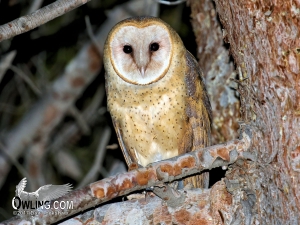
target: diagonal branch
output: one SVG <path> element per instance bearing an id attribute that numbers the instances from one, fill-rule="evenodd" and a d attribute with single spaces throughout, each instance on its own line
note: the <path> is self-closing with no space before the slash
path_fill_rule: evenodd
<path id="1" fill-rule="evenodd" d="M 110 200 L 116 197 L 126 195 L 132 192 L 144 189 L 148 187 L 157 186 L 163 183 L 181 179 L 187 176 L 195 174 L 205 170 L 209 170 L 216 167 L 226 166 L 235 162 L 239 159 L 246 159 L 255 160 L 255 155 L 250 152 L 251 140 L 252 135 L 249 127 L 246 125 L 240 139 L 233 140 L 226 143 L 217 145 L 187 153 L 173 158 L 148 165 L 147 167 L 116 175 L 91 184 L 83 188 L 74 191 L 66 195 L 59 199 L 61 201 L 73 201 L 73 209 L 54 209 L 50 203 L 51 209 L 40 209 L 38 216 L 33 216 L 31 222 L 38 223 L 54 223 L 65 218 Z M 10 219 L 10 224 L 18 224 L 21 220 L 17 217 Z"/>
<path id="2" fill-rule="evenodd" d="M 70 11 L 86 3 L 91 0 L 58 0 L 53 3 L 46 6 L 28 15 L 21 17 L 10 22 L 0 26 L 0 42 L 4 40 L 8 39 L 20 34 L 24 33 L 50 21 L 60 16 L 65 14 Z"/>
<path id="3" fill-rule="evenodd" d="M 1 83 L 2 79 L 4 76 L 8 68 L 11 66 L 12 62 L 14 59 L 17 53 L 17 51 L 13 50 L 15 51 L 12 51 L 3 56 L 0 61 L 0 81 Z"/>

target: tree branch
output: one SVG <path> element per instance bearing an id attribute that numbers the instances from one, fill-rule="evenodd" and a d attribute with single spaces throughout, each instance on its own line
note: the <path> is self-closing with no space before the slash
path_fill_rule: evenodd
<path id="1" fill-rule="evenodd" d="M 21 17 L 10 22 L 0 26 L 0 42 L 7 39 L 11 38 L 15 36 L 33 29 L 55 18 L 65 14 L 70 11 L 86 3 L 91 0 L 58 0 L 53 3 L 46 6 L 28 15 Z"/>
<path id="2" fill-rule="evenodd" d="M 164 183 L 184 178 L 184 177 L 217 167 L 226 166 L 235 162 L 239 159 L 246 159 L 255 160 L 255 155 L 249 151 L 251 144 L 251 139 L 252 135 L 249 127 L 246 125 L 241 133 L 242 138 L 230 141 L 226 143 L 209 147 L 204 149 L 201 149 L 188 153 L 166 160 L 154 163 L 142 168 L 107 178 L 91 184 L 83 188 L 74 191 L 58 199 L 58 201 L 73 201 L 73 209 L 40 209 L 38 215 L 31 218 L 31 223 L 53 223 L 75 214 L 83 211 L 87 209 L 108 201 L 118 196 L 126 195 L 132 192 L 144 189 L 148 187 L 158 186 Z M 16 216 L 9 221 L 10 224 L 18 224 L 22 219 Z"/>
<path id="3" fill-rule="evenodd" d="M 1 58 L 0 65 L 0 82 L 1 82 L 3 77 L 7 70 L 11 65 L 11 64 L 15 57 L 17 53 L 17 51 L 13 50 L 15 51 L 12 51 L 8 53 Z"/>
<path id="4" fill-rule="evenodd" d="M 93 164 L 88 172 L 82 180 L 79 185 L 79 187 L 82 187 L 95 180 L 96 180 L 97 176 L 100 172 L 100 170 L 102 166 L 106 151 L 106 147 L 110 139 L 111 134 L 111 130 L 109 126 L 105 127 L 102 136 L 101 134 L 101 139 L 99 140 L 99 144 L 97 149 L 97 153 Z"/>

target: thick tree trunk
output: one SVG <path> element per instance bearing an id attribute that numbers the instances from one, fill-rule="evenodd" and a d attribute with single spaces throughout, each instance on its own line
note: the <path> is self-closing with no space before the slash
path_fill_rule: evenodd
<path id="1" fill-rule="evenodd" d="M 234 183 L 239 185 L 239 189 L 245 192 L 245 196 L 238 196 L 236 191 L 233 191 L 234 204 L 236 208 L 235 212 L 236 216 L 241 215 L 240 208 L 244 203 L 244 198 L 252 197 L 254 203 L 250 218 L 244 220 L 243 224 L 300 224 L 300 191 L 299 187 L 300 173 L 300 69 L 300 1 L 250 0 L 215 0 L 217 11 L 224 27 L 223 34 L 226 40 L 230 45 L 230 51 L 238 68 L 241 72 L 239 89 L 241 100 L 241 119 L 253 127 L 253 144 L 252 151 L 257 153 L 257 162 L 243 162 L 238 165 L 233 165 L 230 171 L 226 174 L 227 184 Z"/>
<path id="2" fill-rule="evenodd" d="M 239 135 L 237 131 L 239 126 L 237 118 L 241 116 L 239 110 L 240 104 L 235 94 L 235 90 L 231 87 L 237 88 L 237 84 L 230 80 L 235 78 L 235 74 L 232 62 L 229 62 L 229 51 L 225 48 L 220 24 L 217 18 L 217 14 L 214 6 L 212 0 L 194 0 L 188 2 L 191 8 L 192 13 L 191 13 L 193 29 L 196 37 L 197 47 L 197 56 L 199 60 L 199 64 L 202 69 L 206 79 L 206 84 L 210 99 L 212 108 L 213 116 L 212 144 L 216 144 L 236 138 Z"/>

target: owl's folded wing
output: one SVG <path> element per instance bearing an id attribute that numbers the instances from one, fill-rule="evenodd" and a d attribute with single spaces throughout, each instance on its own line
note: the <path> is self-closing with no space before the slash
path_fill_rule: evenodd
<path id="1" fill-rule="evenodd" d="M 211 134 L 211 130 L 212 112 L 208 94 L 206 90 L 205 83 L 201 70 L 195 58 L 187 50 L 186 56 L 187 70 L 185 79 L 187 86 L 187 94 L 188 96 L 186 110 L 186 116 L 187 118 L 185 126 L 186 128 L 184 144 L 183 152 L 190 151 L 203 148 L 210 145 Z M 203 188 L 208 188 L 209 184 L 209 174 L 210 173 L 206 172 L 201 174 L 192 176 L 184 179 L 184 184 L 192 183 L 194 187 Z"/>
<path id="2" fill-rule="evenodd" d="M 203 148 L 210 145 L 211 129 L 212 115 L 212 111 L 207 91 L 205 85 L 203 74 L 196 60 L 191 53 L 187 51 L 186 58 L 188 69 L 185 80 L 187 85 L 188 99 L 186 111 L 190 128 L 192 128 L 193 140 L 193 146 L 192 150 L 199 148 Z"/>
<path id="3" fill-rule="evenodd" d="M 126 146 L 126 142 L 125 144 L 122 137 L 122 131 L 118 123 L 118 122 L 113 119 L 112 120 L 113 124 L 117 135 L 120 146 L 124 156 L 126 162 L 129 168 L 129 170 L 133 169 L 137 169 L 135 168 L 139 167 L 137 160 L 134 156 L 132 156 L 128 150 L 129 146 Z"/>
<path id="4" fill-rule="evenodd" d="M 205 81 L 203 77 L 203 73 L 197 61 L 192 54 L 188 51 L 187 50 L 186 57 L 187 65 L 189 66 L 189 70 L 187 74 L 186 75 L 186 80 L 188 87 L 188 95 L 197 100 L 202 100 L 203 103 L 209 118 L 209 121 L 211 124 L 212 120 L 212 111 L 211 106 L 206 88 L 205 83 Z M 196 93 L 196 88 L 197 82 L 200 82 L 200 85 L 202 90 L 199 97 L 197 92 Z M 200 97 L 202 99 L 197 98 Z"/>

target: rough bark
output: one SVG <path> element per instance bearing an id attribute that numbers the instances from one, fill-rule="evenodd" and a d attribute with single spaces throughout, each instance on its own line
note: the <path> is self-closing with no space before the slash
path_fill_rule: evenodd
<path id="1" fill-rule="evenodd" d="M 191 21 L 196 38 L 197 46 L 197 56 L 199 60 L 199 64 L 203 71 L 206 79 L 206 84 L 210 99 L 212 108 L 213 116 L 212 143 L 215 144 L 233 139 L 237 137 L 238 133 L 237 131 L 239 126 L 237 118 L 240 117 L 239 109 L 240 105 L 239 101 L 235 94 L 235 90 L 231 87 L 237 87 L 235 83 L 230 80 L 235 77 L 235 74 L 233 64 L 229 59 L 229 51 L 225 48 L 220 24 L 217 19 L 217 15 L 212 0 L 192 0 L 188 2 L 191 8 Z"/>
<path id="2" fill-rule="evenodd" d="M 239 90 L 241 97 L 241 116 L 243 121 L 251 125 L 255 131 L 253 137 L 253 146 L 252 151 L 257 153 L 257 162 L 245 162 L 234 166 L 226 175 L 227 182 L 234 181 L 239 184 L 239 189 L 247 190 L 248 195 L 255 199 L 251 217 L 243 218 L 239 224 L 300 224 L 300 191 L 299 187 L 300 171 L 300 136 L 299 132 L 300 122 L 300 40 L 299 36 L 300 20 L 300 1 L 286 1 L 264 0 L 253 1 L 247 0 L 216 0 L 217 11 L 224 27 L 225 40 L 230 44 L 230 50 L 237 66 L 241 70 Z M 237 192 L 233 190 L 233 197 L 236 207 L 235 215 L 240 215 L 240 208 L 243 204 L 243 199 L 237 196 Z"/>

